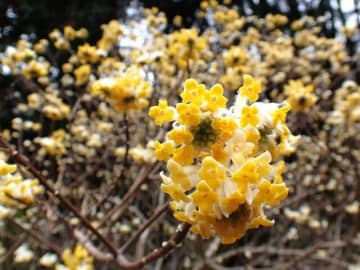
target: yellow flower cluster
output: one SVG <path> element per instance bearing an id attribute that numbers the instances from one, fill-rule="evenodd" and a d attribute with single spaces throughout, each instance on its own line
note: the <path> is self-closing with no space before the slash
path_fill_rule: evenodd
<path id="1" fill-rule="evenodd" d="M 95 63 L 99 61 L 100 55 L 100 54 L 96 47 L 88 45 L 87 43 L 78 47 L 77 55 L 81 63 Z"/>
<path id="2" fill-rule="evenodd" d="M 62 129 L 53 132 L 50 137 L 38 137 L 34 139 L 34 142 L 40 145 L 41 145 L 42 149 L 41 148 L 40 153 L 43 155 L 47 154 L 52 156 L 56 156 L 60 157 L 66 154 L 66 149 L 63 143 L 67 135 L 65 131 Z"/>
<path id="3" fill-rule="evenodd" d="M 288 84 L 285 87 L 285 93 L 288 97 L 288 101 L 291 106 L 292 110 L 297 111 L 309 111 L 319 98 L 312 92 L 314 91 L 314 87 L 311 85 L 305 86 L 302 81 L 298 80 L 290 80 Z"/>
<path id="4" fill-rule="evenodd" d="M 78 87 L 79 86 L 86 84 L 88 82 L 91 72 L 91 66 L 88 64 L 83 64 L 74 70 L 75 79 L 75 83 Z"/>
<path id="5" fill-rule="evenodd" d="M 120 112 L 125 112 L 131 110 L 140 110 L 148 106 L 148 99 L 152 91 L 151 85 L 142 78 L 141 73 L 139 69 L 135 67 L 129 67 L 122 76 L 116 77 L 109 77 L 97 80 L 92 84 L 90 88 L 90 92 L 95 95 L 103 94 L 113 105 L 116 110 Z"/>
<path id="6" fill-rule="evenodd" d="M 186 69 L 191 62 L 200 58 L 201 52 L 206 49 L 207 45 L 206 39 L 198 35 L 197 31 L 193 28 L 191 29 L 182 29 L 179 31 L 173 32 L 169 37 L 167 53 L 170 59 L 170 61 L 177 65 L 181 69 Z"/>
<path id="7" fill-rule="evenodd" d="M 49 35 L 50 40 L 52 40 L 54 44 L 55 48 L 59 49 L 60 50 L 67 50 L 71 48 L 70 42 L 76 39 L 86 39 L 88 36 L 88 31 L 84 28 L 80 28 L 79 30 L 75 30 L 73 27 L 69 26 L 65 26 L 63 30 L 63 32 L 58 29 L 54 29 Z"/>
<path id="8" fill-rule="evenodd" d="M 33 60 L 30 61 L 30 62 L 26 64 L 22 70 L 22 74 L 27 78 L 29 79 L 47 76 L 48 74 L 49 69 L 50 65 L 48 62 L 40 62 Z"/>
<path id="9" fill-rule="evenodd" d="M 69 106 L 59 97 L 59 92 L 53 89 L 49 88 L 43 93 L 33 93 L 27 96 L 27 103 L 29 108 L 40 111 L 48 118 L 55 121 L 62 120 L 70 115 L 71 111 Z"/>
<path id="10" fill-rule="evenodd" d="M 342 85 L 336 92 L 335 97 L 335 109 L 330 115 L 328 122 L 332 124 L 338 124 L 360 122 L 360 85 L 353 81 L 347 79 Z"/>
<path id="11" fill-rule="evenodd" d="M 182 101 L 174 107 L 168 107 L 166 101 L 160 101 L 159 106 L 150 107 L 149 115 L 160 125 L 168 121 L 175 121 L 172 128 L 167 134 L 165 142 L 155 142 L 154 146 L 157 159 L 167 161 L 169 176 L 161 174 L 162 182 L 161 189 L 172 198 L 171 206 L 177 219 L 192 225 L 192 231 L 200 234 L 204 239 L 218 235 L 222 243 L 229 244 L 242 237 L 248 229 L 272 225 L 273 221 L 267 219 L 263 211 L 264 205 L 274 206 L 287 197 L 288 190 L 281 176 L 286 166 L 280 157 L 295 150 L 295 146 L 299 138 L 292 135 L 284 122 L 290 106 L 286 103 L 281 104 L 256 102 L 262 89 L 258 80 L 246 75 L 233 107 L 226 108 L 227 99 L 223 94 L 223 88 L 219 83 L 208 89 L 193 79 L 186 80 L 181 95 Z"/>
<path id="12" fill-rule="evenodd" d="M 118 38 L 123 32 L 122 26 L 120 24 L 117 20 L 111 20 L 108 24 L 104 24 L 101 26 L 103 33 L 101 39 L 98 41 L 97 46 L 99 48 L 107 51 L 108 50 L 114 45 L 115 45 L 118 39 Z"/>
<path id="13" fill-rule="evenodd" d="M 88 252 L 81 244 L 77 244 L 73 251 L 72 251 L 68 248 L 63 251 L 62 256 L 62 260 L 64 261 L 65 265 L 60 264 L 56 264 L 55 269 L 56 270 L 92 270 L 94 269 L 93 262 L 93 258 Z"/>
<path id="14" fill-rule="evenodd" d="M 17 167 L 16 165 L 7 164 L 4 160 L 0 160 L 0 206 L 7 208 L 7 207 L 24 208 L 35 203 L 35 196 L 41 194 L 43 191 L 43 187 L 39 185 L 38 180 L 30 179 L 23 179 L 21 175 L 15 174 Z"/>

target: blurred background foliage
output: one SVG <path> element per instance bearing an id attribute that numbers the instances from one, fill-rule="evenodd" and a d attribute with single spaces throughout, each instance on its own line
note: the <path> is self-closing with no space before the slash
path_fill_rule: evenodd
<path id="1" fill-rule="evenodd" d="M 21 0 L 2 0 L 0 3 L 0 46 L 12 40 L 16 40 L 21 33 L 37 33 L 38 37 L 43 37 L 55 27 L 61 27 L 65 25 L 71 25 L 74 27 L 85 27 L 91 30 L 91 39 L 96 40 L 100 34 L 99 25 L 107 22 L 111 19 L 124 17 L 126 8 L 131 0 L 66 0 L 62 1 L 40 0 L 25 1 Z M 269 13 L 280 13 L 287 16 L 290 23 L 295 20 L 305 15 L 314 16 L 326 16 L 329 18 L 325 25 L 324 34 L 329 37 L 335 36 L 337 29 L 349 23 L 360 25 L 359 11 L 360 7 L 360 0 L 277 0 L 232 0 L 238 7 L 240 14 L 247 15 L 255 15 L 262 17 Z M 175 15 L 182 15 L 185 20 L 185 24 L 190 25 L 194 17 L 195 11 L 200 5 L 200 0 L 142 0 L 145 7 L 157 6 L 166 13 L 170 22 Z"/>

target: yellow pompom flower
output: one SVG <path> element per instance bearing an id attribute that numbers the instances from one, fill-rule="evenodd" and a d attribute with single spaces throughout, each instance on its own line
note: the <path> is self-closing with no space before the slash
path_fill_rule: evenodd
<path id="1" fill-rule="evenodd" d="M 183 70 L 187 68 L 191 61 L 199 59 L 202 51 L 206 49 L 207 45 L 206 39 L 198 35 L 197 31 L 193 28 L 191 29 L 181 29 L 180 31 L 176 31 L 169 35 L 169 39 L 167 53 L 169 60 Z"/>
<path id="2" fill-rule="evenodd" d="M 224 59 L 224 63 L 226 67 L 237 67 L 245 64 L 247 60 L 248 57 L 246 52 L 241 48 L 237 46 L 232 46 L 228 52 L 224 53 L 223 57 Z"/>
<path id="3" fill-rule="evenodd" d="M 288 84 L 285 87 L 285 92 L 288 96 L 288 100 L 287 100 L 291 107 L 293 111 L 309 111 L 319 98 L 313 93 L 314 89 L 315 88 L 311 85 L 309 85 L 305 86 L 302 81 L 298 80 L 290 80 Z"/>
<path id="4" fill-rule="evenodd" d="M 77 55 L 81 63 L 95 63 L 99 61 L 100 57 L 100 55 L 96 47 L 88 45 L 87 43 L 78 47 Z"/>
<path id="5" fill-rule="evenodd" d="M 260 81 L 255 79 L 251 76 L 249 75 L 244 75 L 244 85 L 239 89 L 240 93 L 242 96 L 247 98 L 250 102 L 254 102 L 258 100 L 260 92 L 261 92 L 261 85 Z"/>
<path id="6" fill-rule="evenodd" d="M 8 174 L 12 173 L 16 171 L 17 166 L 13 164 L 1 163 L 0 164 L 0 176 L 4 176 Z"/>
<path id="7" fill-rule="evenodd" d="M 150 117 L 154 119 L 154 120 L 157 125 L 161 125 L 165 122 L 169 122 L 174 120 L 175 113 L 173 107 L 169 107 L 167 101 L 165 100 L 160 99 L 159 101 L 159 105 L 158 106 L 154 106 L 150 108 L 149 113 L 148 113 Z"/>
<path id="8" fill-rule="evenodd" d="M 15 174 L 17 167 L 16 165 L 6 163 L 4 160 L 0 160 L 0 206 L 6 207 L 12 207 L 22 209 L 35 203 L 36 201 L 36 196 L 43 193 L 43 188 L 36 179 L 25 179 L 19 174 Z"/>
<path id="9" fill-rule="evenodd" d="M 141 71 L 136 67 L 132 66 L 127 69 L 121 76 L 115 77 L 108 77 L 95 81 L 90 88 L 90 92 L 96 95 L 104 95 L 109 102 L 114 106 L 115 110 L 119 111 L 119 112 L 136 111 L 140 110 L 148 106 L 148 98 L 150 97 L 152 90 L 150 83 L 146 81 L 142 78 Z M 166 103 L 161 105 L 165 107 Z M 164 114 L 167 116 L 169 114 Z M 155 112 L 157 111 L 155 108 Z"/>
<path id="10" fill-rule="evenodd" d="M 286 104 L 255 102 L 261 90 L 256 82 L 252 82 L 255 86 L 255 92 L 248 83 L 243 86 L 247 93 L 238 95 L 233 106 L 227 109 L 222 86 L 218 84 L 208 89 L 192 79 L 185 81 L 184 90 L 181 94 L 182 101 L 176 105 L 173 127 L 166 135 L 164 143 L 156 142 L 156 154 L 160 160 L 167 160 L 168 176 L 161 172 L 162 183 L 161 189 L 170 196 L 172 200 L 170 204 L 176 219 L 191 224 L 191 231 L 199 234 L 206 239 L 217 235 L 223 244 L 229 244 L 234 242 L 245 234 L 247 230 L 263 226 L 271 226 L 274 222 L 267 219 L 264 213 L 264 206 L 275 206 L 287 196 L 288 191 L 281 175 L 285 169 L 284 164 L 281 160 L 282 155 L 294 151 L 298 138 L 292 135 L 285 123 L 286 113 L 290 108 Z M 169 146 L 169 150 L 165 149 L 165 144 Z M 254 103 L 249 106 L 249 101 Z M 280 142 L 276 139 L 280 137 Z"/>

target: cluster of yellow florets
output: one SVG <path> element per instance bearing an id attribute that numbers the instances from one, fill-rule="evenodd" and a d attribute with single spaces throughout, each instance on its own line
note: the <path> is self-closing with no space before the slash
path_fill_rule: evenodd
<path id="1" fill-rule="evenodd" d="M 113 105 L 116 110 L 120 112 L 125 112 L 131 110 L 140 110 L 148 106 L 148 101 L 147 99 L 150 95 L 152 91 L 150 83 L 145 81 L 142 77 L 139 69 L 134 67 L 126 70 L 126 71 L 122 76 L 116 77 L 109 77 L 98 80 L 93 83 L 90 89 L 90 92 L 95 95 L 103 94 Z"/>
<path id="2" fill-rule="evenodd" d="M 78 243 L 72 252 L 69 248 L 65 249 L 62 255 L 62 259 L 63 259 L 65 265 L 60 264 L 56 264 L 55 269 L 56 270 L 92 270 L 94 269 L 93 262 L 93 258 L 89 253 L 82 245 L 79 244 Z"/>
<path id="3" fill-rule="evenodd" d="M 20 175 L 15 173 L 17 169 L 16 165 L 7 164 L 4 160 L 0 160 L 0 195 L 1 217 L 6 213 L 10 213 L 9 207 L 13 207 L 21 209 L 27 206 L 31 205 L 35 203 L 35 197 L 43 192 L 43 188 L 39 185 L 38 180 L 30 179 L 25 179 Z"/>
<path id="4" fill-rule="evenodd" d="M 307 111 L 311 109 L 318 99 L 318 97 L 313 93 L 315 88 L 311 85 L 309 85 L 305 86 L 302 81 L 296 80 L 290 80 L 288 84 L 285 87 L 285 92 L 288 96 L 288 101 L 291 106 L 292 110 L 297 111 Z"/>
<path id="5" fill-rule="evenodd" d="M 184 29 L 175 32 L 169 35 L 169 44 L 167 53 L 168 53 L 171 62 L 175 64 L 181 69 L 186 69 L 192 61 L 197 60 L 200 56 L 202 51 L 204 51 L 207 46 L 207 42 L 205 38 L 198 35 L 197 31 L 193 28 L 191 29 Z"/>
<path id="6" fill-rule="evenodd" d="M 226 108 L 227 99 L 223 94 L 223 87 L 219 83 L 208 89 L 191 78 L 184 83 L 184 90 L 181 94 L 182 102 L 177 104 L 175 108 L 167 105 L 166 100 L 160 100 L 159 105 L 150 108 L 149 114 L 158 125 L 174 120 L 173 128 L 167 133 L 165 142 L 154 142 L 155 153 L 158 159 L 167 161 L 169 176 L 161 174 L 162 182 L 161 189 L 172 198 L 171 206 L 177 219 L 192 224 L 192 231 L 200 234 L 204 239 L 218 235 L 223 243 L 232 243 L 243 236 L 248 229 L 272 225 L 273 221 L 267 219 L 263 212 L 263 205 L 274 206 L 287 197 L 288 191 L 281 175 L 285 167 L 280 155 L 292 152 L 299 138 L 292 136 L 285 123 L 286 115 L 290 108 L 287 103 L 281 104 L 256 102 L 261 91 L 260 82 L 245 74 L 244 83 L 232 107 Z"/>
<path id="7" fill-rule="evenodd" d="M 71 111 L 70 106 L 65 103 L 59 96 L 59 91 L 56 90 L 49 87 L 43 92 L 39 93 L 35 92 L 28 95 L 27 100 L 27 104 L 30 109 L 41 112 L 48 118 L 52 120 L 57 121 L 62 120 L 69 117 Z"/>
<path id="8" fill-rule="evenodd" d="M 336 92 L 335 97 L 335 109 L 330 115 L 328 122 L 334 124 L 352 123 L 360 121 L 360 86 L 355 82 L 350 80 L 346 80 L 342 85 Z"/>

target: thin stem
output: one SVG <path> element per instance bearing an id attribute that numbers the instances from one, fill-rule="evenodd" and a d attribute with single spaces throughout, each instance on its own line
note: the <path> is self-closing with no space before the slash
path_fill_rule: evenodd
<path id="1" fill-rule="evenodd" d="M 117 180 L 120 179 L 120 180 L 124 177 L 128 161 L 129 151 L 130 145 L 130 141 L 129 124 L 128 117 L 126 112 L 124 112 L 123 119 L 123 125 L 125 128 L 125 152 L 123 161 L 123 165 L 119 176 L 118 179 L 113 180 L 108 190 L 102 200 L 99 201 L 96 206 L 96 209 L 99 209 L 108 199 L 113 192 L 118 186 L 119 181 Z"/>
<path id="2" fill-rule="evenodd" d="M 98 227 L 100 227 L 104 224 L 111 219 L 111 217 L 117 213 L 118 217 L 122 215 L 122 214 L 127 208 L 130 203 L 132 198 L 137 194 L 137 192 L 143 183 L 147 178 L 148 175 L 158 162 L 152 163 L 145 167 L 143 167 L 134 183 L 133 184 L 123 198 L 123 199 L 120 204 L 116 206 L 99 222 Z"/>
<path id="3" fill-rule="evenodd" d="M 130 262 L 120 253 L 117 258 L 117 261 L 120 266 L 126 269 L 138 269 L 151 262 L 165 255 L 184 239 L 191 226 L 192 225 L 185 223 L 181 223 L 178 227 L 175 234 L 173 236 L 170 240 L 166 242 L 159 248 L 154 250 L 145 256 L 133 262 Z"/>
<path id="4" fill-rule="evenodd" d="M 0 258 L 0 265 L 6 262 L 9 258 L 15 251 L 23 242 L 26 238 L 26 236 L 25 235 L 21 235 L 19 239 L 7 250 L 6 254 L 2 255 Z"/>
<path id="5" fill-rule="evenodd" d="M 21 223 L 10 217 L 8 217 L 7 220 L 15 226 L 19 228 L 20 230 L 24 232 L 28 235 L 36 240 L 40 243 L 49 248 L 58 254 L 61 255 L 62 252 L 60 247 L 57 246 L 53 243 L 44 238 L 33 230 L 31 228 L 31 230 L 22 225 Z"/>
<path id="6" fill-rule="evenodd" d="M 119 252 L 122 253 L 128 249 L 131 244 L 137 240 L 144 231 L 156 220 L 168 209 L 169 203 L 170 202 L 166 202 L 166 203 L 158 208 L 147 220 L 135 233 L 131 238 L 130 238 L 120 247 Z"/>
<path id="7" fill-rule="evenodd" d="M 61 195 L 59 191 L 55 189 L 52 185 L 49 184 L 45 176 L 30 163 L 25 156 L 16 151 L 12 149 L 11 145 L 3 139 L 0 134 L 0 145 L 8 150 L 9 155 L 18 163 L 26 167 L 39 181 L 45 188 L 48 192 L 55 196 L 60 202 L 60 203 L 75 215 L 83 224 L 86 227 L 99 238 L 110 251 L 116 256 L 117 251 L 113 244 L 100 233 L 85 217 L 81 215 L 80 211 L 73 206 L 68 200 Z"/>
<path id="8" fill-rule="evenodd" d="M 125 128 L 125 153 L 123 162 L 123 166 L 122 170 L 120 174 L 120 179 L 124 176 L 126 169 L 129 152 L 130 145 L 130 141 L 129 124 L 127 115 L 126 111 L 123 116 L 123 124 Z"/>

